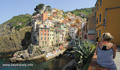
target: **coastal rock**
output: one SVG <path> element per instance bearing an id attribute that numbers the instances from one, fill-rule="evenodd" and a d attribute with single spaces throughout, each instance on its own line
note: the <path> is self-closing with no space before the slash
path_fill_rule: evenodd
<path id="1" fill-rule="evenodd" d="M 21 29 L 20 30 L 15 32 L 16 33 L 12 33 L 0 36 L 0 46 L 1 50 L 0 48 L 0 53 L 13 52 L 19 50 L 21 50 L 27 48 L 27 47 L 30 43 L 31 31 L 32 28 L 29 26 L 30 27 L 25 27 Z"/>

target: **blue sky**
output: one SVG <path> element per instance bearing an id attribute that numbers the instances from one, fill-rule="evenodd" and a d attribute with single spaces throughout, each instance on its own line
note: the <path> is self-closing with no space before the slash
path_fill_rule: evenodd
<path id="1" fill-rule="evenodd" d="M 89 8 L 94 6 L 96 2 L 96 0 L 0 0 L 0 24 L 8 20 L 14 16 L 20 15 L 21 14 L 25 14 L 27 13 L 32 14 L 34 11 L 35 6 L 41 3 L 43 3 L 47 5 L 49 5 L 53 8 L 57 8 L 65 11 L 68 11 L 76 9 L 85 8 Z"/>

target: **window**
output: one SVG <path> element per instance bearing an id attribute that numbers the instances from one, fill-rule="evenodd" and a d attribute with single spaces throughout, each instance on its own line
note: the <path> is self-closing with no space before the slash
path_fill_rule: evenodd
<path id="1" fill-rule="evenodd" d="M 99 17 L 99 21 L 101 24 L 101 13 Z"/>
<path id="2" fill-rule="evenodd" d="M 95 15 L 96 17 L 96 12 L 94 13 Z"/>
<path id="3" fill-rule="evenodd" d="M 103 23 L 104 27 L 106 24 L 106 19 L 104 18 Z"/>
<path id="4" fill-rule="evenodd" d="M 42 36 L 41 39 L 42 41 Z"/>
<path id="5" fill-rule="evenodd" d="M 44 27 L 46 28 L 48 26 L 45 25 Z"/>
<path id="6" fill-rule="evenodd" d="M 46 41 L 44 41 L 45 46 L 46 45 Z"/>
<path id="7" fill-rule="evenodd" d="M 97 33 L 97 37 L 99 37 L 99 31 L 97 31 L 96 35 Z"/>
<path id="8" fill-rule="evenodd" d="M 102 5 L 102 0 L 100 0 L 100 8 Z"/>
<path id="9" fill-rule="evenodd" d="M 101 37 L 101 30 L 99 30 L 99 37 Z"/>
<path id="10" fill-rule="evenodd" d="M 97 17 L 96 24 L 98 24 L 98 19 Z"/>
<path id="11" fill-rule="evenodd" d="M 44 40 L 46 40 L 46 37 L 44 37 Z"/>
<path id="12" fill-rule="evenodd" d="M 96 4 L 96 8 L 98 11 L 98 1 Z"/>

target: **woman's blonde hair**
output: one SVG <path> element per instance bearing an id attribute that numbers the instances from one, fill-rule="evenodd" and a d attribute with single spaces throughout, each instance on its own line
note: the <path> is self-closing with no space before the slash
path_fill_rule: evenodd
<path id="1" fill-rule="evenodd" d="M 108 33 L 103 33 L 102 38 L 104 41 L 110 41 L 114 38 L 113 37 L 110 33 L 106 32 Z"/>

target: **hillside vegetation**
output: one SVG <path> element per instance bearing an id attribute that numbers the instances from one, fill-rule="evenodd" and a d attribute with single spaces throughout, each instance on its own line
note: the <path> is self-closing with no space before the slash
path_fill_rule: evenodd
<path id="1" fill-rule="evenodd" d="M 29 26 L 32 20 L 32 16 L 28 14 L 23 14 L 25 15 L 21 15 L 15 16 L 9 20 L 0 25 L 0 35 L 9 34 L 12 32 L 17 30 L 17 31 L 21 28 L 26 27 L 24 26 Z"/>
<path id="2" fill-rule="evenodd" d="M 83 9 L 78 9 L 71 11 L 69 11 L 77 16 L 86 17 L 88 17 L 89 14 L 92 13 L 92 8 L 85 8 Z"/>

